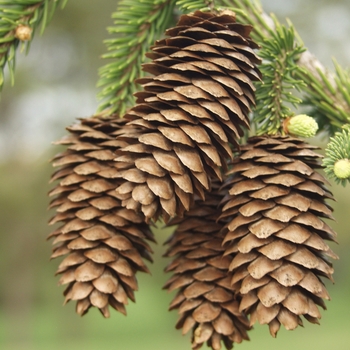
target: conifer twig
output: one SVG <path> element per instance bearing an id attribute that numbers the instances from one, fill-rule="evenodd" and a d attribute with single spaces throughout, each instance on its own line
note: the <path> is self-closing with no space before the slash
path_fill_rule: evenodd
<path id="1" fill-rule="evenodd" d="M 0 90 L 3 86 L 4 82 L 4 69 L 7 64 L 9 70 L 11 82 L 13 85 L 14 81 L 15 60 L 16 50 L 19 44 L 22 43 L 26 46 L 26 50 L 29 50 L 30 43 L 33 38 L 35 30 L 41 23 L 41 35 L 52 16 L 59 3 L 61 3 L 63 8 L 67 2 L 67 0 L 20 0 L 12 1 L 2 0 L 0 3 Z"/>
<path id="2" fill-rule="evenodd" d="M 173 13 L 174 1 L 170 0 L 146 0 L 140 1 L 120 0 L 117 9 L 112 15 L 114 21 L 114 25 L 108 28 L 109 34 L 115 34 L 115 37 L 105 41 L 108 52 L 102 56 L 105 59 L 112 59 L 112 62 L 108 63 L 99 69 L 100 78 L 97 85 L 103 88 L 97 97 L 102 101 L 99 106 L 97 112 L 107 116 L 117 112 L 122 116 L 128 107 L 134 104 L 134 94 L 137 90 L 134 80 L 143 76 L 141 65 L 146 59 L 145 54 L 156 39 L 161 37 L 162 34 L 169 25 Z"/>
<path id="3" fill-rule="evenodd" d="M 303 45 L 296 40 L 293 26 L 291 24 L 288 28 L 278 23 L 277 19 L 274 18 L 275 26 L 275 31 L 271 34 L 271 38 L 264 40 L 259 55 L 263 60 L 260 69 L 263 77 L 263 81 L 257 83 L 256 99 L 257 103 L 256 107 L 254 120 L 258 125 L 257 134 L 274 134 L 283 132 L 283 121 L 293 115 L 290 105 L 296 106 L 303 101 L 291 92 L 296 89 L 300 91 L 305 83 L 301 80 L 295 78 L 296 72 L 300 69 L 296 63 L 300 55 L 304 50 Z"/>
<path id="4" fill-rule="evenodd" d="M 304 86 L 303 91 L 306 95 L 302 102 L 313 109 L 312 115 L 315 117 L 319 125 L 319 131 L 326 130 L 331 137 L 337 131 L 339 131 L 344 123 L 349 123 L 350 119 L 350 100 L 349 96 L 350 86 L 350 74 L 335 63 L 336 74 L 331 74 L 309 50 L 305 49 L 300 55 L 296 63 L 300 68 L 296 73 L 296 77 L 304 80 Z M 271 16 L 264 12 L 260 4 L 257 0 L 219 0 L 220 5 L 229 7 L 236 12 L 237 19 L 243 23 L 248 23 L 255 26 L 251 34 L 252 38 L 262 46 L 264 45 L 264 40 L 272 37 L 276 29 L 276 23 Z"/>

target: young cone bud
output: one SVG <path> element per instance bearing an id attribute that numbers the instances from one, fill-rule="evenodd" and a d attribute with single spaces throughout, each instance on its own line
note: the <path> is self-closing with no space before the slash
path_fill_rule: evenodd
<path id="1" fill-rule="evenodd" d="M 221 217 L 229 221 L 226 226 L 225 245 L 227 257 L 231 257 L 230 268 L 232 278 L 231 283 L 238 283 L 242 298 L 239 309 L 250 314 L 251 325 L 257 321 L 261 324 L 268 324 L 271 334 L 275 337 L 281 324 L 287 329 L 293 329 L 302 324 L 301 316 L 316 324 L 321 316 L 317 306 L 325 307 L 323 299 L 330 299 L 321 277 L 332 279 L 333 268 L 328 258 L 337 258 L 324 240 L 335 241 L 336 234 L 321 218 L 332 218 L 332 210 L 324 200 L 333 198 L 331 193 L 325 187 L 327 180 L 315 170 L 320 167 L 320 156 L 313 151 L 314 147 L 296 138 L 279 136 L 271 137 L 251 137 L 246 145 L 242 147 L 242 152 L 234 161 L 230 172 L 234 175 L 228 180 L 229 194 L 225 199 Z"/>
<path id="2" fill-rule="evenodd" d="M 302 137 L 311 137 L 315 136 L 318 129 L 318 125 L 314 118 L 304 114 L 294 116 L 285 120 L 284 125 L 285 132 L 292 135 Z"/>
<path id="3" fill-rule="evenodd" d="M 175 309 L 179 310 L 180 317 L 175 328 L 182 329 L 184 334 L 192 330 L 192 349 L 200 349 L 205 342 L 213 349 L 221 349 L 221 340 L 224 344 L 226 349 L 232 349 L 234 342 L 239 343 L 244 339 L 249 340 L 247 332 L 250 328 L 247 317 L 238 310 L 240 298 L 235 287 L 230 285 L 230 279 L 228 275 L 228 268 L 231 260 L 227 257 L 223 257 L 224 249 L 222 245 L 223 236 L 220 232 L 222 224 L 216 223 L 219 215 L 218 205 L 223 196 L 223 191 L 219 191 L 217 183 L 213 183 L 213 191 L 207 195 L 206 201 L 196 200 L 190 211 L 185 213 L 183 218 L 172 219 L 169 224 L 179 225 L 167 243 L 169 247 L 165 255 L 173 259 L 166 269 L 167 272 L 172 271 L 173 275 L 164 287 L 170 291 L 177 289 L 178 291 L 170 306 L 170 310 Z"/>
<path id="4" fill-rule="evenodd" d="M 334 165 L 334 174 L 340 179 L 345 179 L 350 178 L 350 160 L 348 159 L 339 159 Z"/>
<path id="5" fill-rule="evenodd" d="M 329 142 L 325 150 L 325 157 L 323 160 L 322 165 L 324 166 L 324 170 L 327 176 L 336 181 L 334 182 L 341 183 L 344 187 L 350 180 L 350 138 L 350 124 L 345 124 L 342 131 L 335 133 L 334 137 L 331 137 Z"/>
<path id="6" fill-rule="evenodd" d="M 59 169 L 52 175 L 52 181 L 58 180 L 60 182 L 48 193 L 55 198 L 51 202 L 50 208 L 56 208 L 56 213 L 49 224 L 61 223 L 60 227 L 50 234 L 49 238 L 54 238 L 53 258 L 65 256 L 57 271 L 61 276 L 59 284 L 69 284 L 64 292 L 65 302 L 76 300 L 76 312 L 82 316 L 93 306 L 97 307 L 105 317 L 109 317 L 109 305 L 124 314 L 128 299 L 134 300 L 134 292 L 137 288 L 136 271 L 149 272 L 142 258 L 152 261 L 151 256 L 152 251 L 146 240 L 154 240 L 149 227 L 145 224 L 143 215 L 124 208 L 115 196 L 115 190 L 124 180 L 118 178 L 119 171 L 114 161 L 116 149 L 124 145 L 122 141 L 116 141 L 115 136 L 125 124 L 125 120 L 113 116 L 107 119 L 97 117 L 82 119 L 79 123 L 67 128 L 71 134 L 56 143 L 67 147 L 67 149 L 52 159 L 53 165 Z"/>
<path id="7" fill-rule="evenodd" d="M 234 15 L 206 13 L 198 11 L 193 14 L 181 16 L 177 26 L 166 31 L 167 38 L 157 42 L 148 56 L 154 60 L 142 66 L 144 70 L 155 76 L 138 80 L 143 86 L 143 91 L 137 93 L 137 104 L 124 116 L 130 121 L 129 125 L 136 125 L 145 129 L 139 134 L 120 135 L 129 145 L 118 152 L 121 156 L 116 160 L 125 164 L 125 177 L 133 184 L 129 188 L 129 198 L 125 186 L 118 191 L 127 205 L 138 207 L 148 219 L 153 219 L 162 214 L 166 222 L 171 217 L 182 214 L 189 209 L 194 193 L 204 199 L 204 192 L 210 189 L 210 177 L 221 179 L 221 168 L 232 155 L 230 144 L 237 145 L 237 140 L 243 133 L 243 129 L 249 126 L 248 114 L 254 101 L 254 88 L 252 81 L 260 78 L 256 65 L 259 61 L 253 50 L 256 46 L 249 37 L 252 27 L 236 23 Z M 129 171 L 137 171 L 143 179 L 130 180 Z"/>

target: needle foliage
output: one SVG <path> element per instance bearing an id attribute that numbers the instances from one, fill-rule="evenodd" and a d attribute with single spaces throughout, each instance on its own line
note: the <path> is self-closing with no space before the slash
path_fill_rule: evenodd
<path id="1" fill-rule="evenodd" d="M 261 64 L 262 82 L 255 82 L 256 94 L 256 108 L 252 111 L 251 118 L 256 134 L 276 134 L 284 132 L 283 125 L 286 119 L 296 114 L 302 114 L 307 110 L 309 115 L 315 118 L 318 124 L 318 133 L 323 132 L 329 139 L 328 149 L 335 149 L 339 146 L 335 143 L 340 131 L 344 142 L 350 142 L 348 133 L 342 132 L 342 127 L 350 122 L 350 72 L 334 61 L 334 72 L 327 72 L 307 50 L 290 22 L 287 26 L 283 25 L 273 16 L 266 15 L 258 1 L 251 0 L 140 0 L 120 0 L 112 16 L 113 24 L 107 27 L 110 37 L 105 40 L 107 51 L 102 57 L 107 62 L 99 69 L 99 79 L 97 84 L 100 89 L 98 96 L 100 103 L 97 111 L 99 115 L 107 116 L 117 113 L 121 116 L 135 104 L 134 94 L 139 88 L 135 80 L 143 76 L 142 65 L 147 60 L 146 55 L 155 41 L 161 38 L 165 30 L 173 25 L 180 14 L 200 10 L 218 11 L 226 8 L 234 11 L 238 22 L 251 25 L 253 29 L 251 36 L 260 46 L 259 56 L 263 59 Z M 17 49 L 28 50 L 38 28 L 43 32 L 58 7 L 64 7 L 68 0 L 0 0 L 0 89 L 4 83 L 4 75 L 7 70 L 13 85 L 15 74 L 15 61 Z M 329 167 L 340 161 L 334 151 L 331 156 L 327 153 L 324 163 Z M 24 28 L 28 31 L 28 36 L 21 36 L 18 30 Z"/>

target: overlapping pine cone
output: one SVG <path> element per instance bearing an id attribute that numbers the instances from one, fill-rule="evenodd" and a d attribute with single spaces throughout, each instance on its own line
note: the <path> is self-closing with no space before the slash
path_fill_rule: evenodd
<path id="1" fill-rule="evenodd" d="M 49 238 L 54 238 L 53 258 L 65 256 L 58 268 L 57 273 L 61 275 L 59 284 L 68 284 L 64 292 L 65 302 L 76 300 L 76 312 L 82 316 L 93 306 L 98 308 L 105 317 L 109 317 L 109 305 L 124 314 L 128 299 L 135 300 L 134 293 L 137 288 L 136 271 L 149 272 L 143 260 L 152 261 L 151 255 L 152 251 L 146 240 L 155 240 L 142 214 L 123 207 L 120 200 L 115 196 L 115 189 L 122 181 L 116 177 L 119 172 L 114 161 L 114 151 L 125 144 L 121 141 L 116 141 L 115 136 L 126 123 L 116 115 L 106 119 L 96 117 L 85 119 L 67 129 L 71 134 L 56 143 L 65 146 L 67 150 L 53 158 L 53 165 L 59 169 L 52 175 L 52 181 L 59 181 L 49 194 L 54 197 L 49 207 L 56 208 L 56 213 L 49 224 L 60 222 L 61 226 L 51 233 Z"/>
<path id="2" fill-rule="evenodd" d="M 119 157 L 115 160 L 130 164 L 122 175 L 128 181 L 117 190 L 126 206 L 143 212 L 148 219 L 153 219 L 161 215 L 166 220 L 176 215 L 181 215 L 190 208 L 194 193 L 204 199 L 204 192 L 210 189 L 210 178 L 221 178 L 221 167 L 225 167 L 226 160 L 232 157 L 230 145 L 237 145 L 237 140 L 249 125 L 248 114 L 254 101 L 254 87 L 251 81 L 260 79 L 256 63 L 260 62 L 253 49 L 257 47 L 248 36 L 252 27 L 236 23 L 234 15 L 222 13 L 218 15 L 198 11 L 193 14 L 181 16 L 177 26 L 166 31 L 167 38 L 156 42 L 149 56 L 154 61 L 143 65 L 144 71 L 151 73 L 153 77 L 138 80 L 143 86 L 143 91 L 137 93 L 137 104 L 124 116 L 130 121 L 130 125 L 136 125 L 145 129 L 139 134 L 125 135 L 121 136 L 129 145 L 118 151 Z"/>
<path id="3" fill-rule="evenodd" d="M 317 172 L 320 156 L 313 151 L 314 147 L 296 138 L 279 136 L 269 137 L 262 136 L 249 139 L 240 156 L 235 159 L 231 171 L 232 175 L 227 184 L 230 193 L 223 202 L 223 212 L 222 217 L 230 221 L 225 227 L 226 234 L 225 239 L 226 257 L 232 257 L 229 268 L 232 278 L 231 283 L 240 285 L 239 289 L 242 296 L 240 310 L 250 314 L 251 325 L 257 321 L 261 324 L 268 324 L 271 335 L 275 337 L 281 324 L 288 330 L 293 329 L 302 324 L 302 316 L 312 323 L 318 323 L 321 316 L 318 306 L 325 309 L 324 299 L 329 299 L 329 295 L 320 277 L 332 278 L 333 269 L 328 257 L 337 258 L 324 240 L 335 241 L 335 233 L 321 218 L 332 218 L 332 209 L 326 203 L 326 199 L 333 199 L 332 195 L 325 186 L 326 182 L 325 178 Z"/>
<path id="4" fill-rule="evenodd" d="M 231 279 L 228 273 L 228 268 L 231 261 L 229 257 L 223 257 L 224 249 L 222 245 L 223 236 L 220 232 L 222 224 L 216 222 L 220 214 L 218 205 L 224 195 L 218 191 L 217 182 L 214 181 L 213 190 L 204 201 L 197 199 L 190 211 L 186 212 L 183 218 L 178 217 L 170 221 L 169 225 L 179 225 L 167 243 L 169 246 L 165 255 L 173 259 L 165 270 L 174 273 L 164 287 L 170 291 L 179 290 L 170 305 L 170 310 L 178 309 L 180 317 L 175 328 L 182 329 L 184 334 L 192 330 L 192 349 L 199 349 L 205 342 L 213 349 L 221 349 L 221 341 L 227 349 L 231 349 L 234 342 L 239 343 L 244 339 L 249 339 L 247 332 L 250 328 L 248 318 L 239 311 L 240 296 L 237 296 L 236 286 L 231 286 Z"/>

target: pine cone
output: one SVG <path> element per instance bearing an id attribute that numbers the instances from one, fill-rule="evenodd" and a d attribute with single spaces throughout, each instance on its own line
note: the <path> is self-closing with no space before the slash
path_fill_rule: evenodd
<path id="1" fill-rule="evenodd" d="M 129 145 L 119 151 L 121 162 L 129 162 L 129 170 L 137 174 L 133 180 L 128 170 L 125 177 L 130 183 L 117 190 L 127 204 L 142 211 L 149 220 L 162 214 L 166 220 L 175 215 L 181 215 L 190 208 L 194 193 L 204 199 L 204 192 L 210 189 L 210 178 L 221 178 L 221 169 L 232 156 L 230 144 L 237 145 L 237 140 L 243 133 L 242 128 L 249 126 L 248 114 L 254 101 L 254 87 L 251 80 L 259 80 L 259 73 L 255 65 L 259 60 L 253 50 L 256 46 L 249 37 L 252 27 L 236 23 L 233 14 L 222 14 L 218 15 L 198 11 L 190 15 L 183 15 L 175 28 L 167 30 L 168 38 L 156 42 L 149 56 L 154 61 L 143 65 L 143 69 L 155 76 L 138 80 L 143 86 L 143 91 L 136 93 L 138 103 L 125 116 L 132 124 L 145 129 L 140 135 L 122 136 Z M 129 189 L 129 198 L 124 197 Z"/>
<path id="2" fill-rule="evenodd" d="M 246 332 L 250 329 L 247 317 L 238 310 L 240 299 L 237 295 L 235 286 L 231 286 L 228 271 L 230 257 L 223 257 L 224 250 L 222 246 L 223 236 L 220 232 L 222 225 L 216 222 L 219 216 L 218 205 L 223 196 L 214 185 L 213 191 L 207 195 L 206 201 L 196 200 L 192 209 L 182 218 L 171 219 L 169 225 L 175 224 L 179 226 L 167 242 L 169 246 L 166 256 L 174 258 L 165 271 L 172 271 L 175 275 L 163 286 L 170 291 L 179 289 L 170 306 L 170 310 L 179 309 L 180 317 L 175 328 L 183 328 L 183 335 L 192 329 L 192 349 L 200 349 L 205 342 L 213 349 L 221 349 L 221 340 L 225 345 L 227 349 L 232 349 L 233 342 L 239 343 L 244 339 L 250 340 Z"/>
<path id="3" fill-rule="evenodd" d="M 134 301 L 134 292 L 137 288 L 136 271 L 149 271 L 142 258 L 152 261 L 151 255 L 152 251 L 146 240 L 154 240 L 152 233 L 145 223 L 143 215 L 124 208 L 115 196 L 115 189 L 123 180 L 117 178 L 119 172 L 114 161 L 116 148 L 126 145 L 114 137 L 125 124 L 125 120 L 115 117 L 108 119 L 94 117 L 87 119 L 83 119 L 80 123 L 68 128 L 70 135 L 56 143 L 67 146 L 67 150 L 53 158 L 53 165 L 60 168 L 52 175 L 52 181 L 59 180 L 59 184 L 48 194 L 55 197 L 51 202 L 50 208 L 55 207 L 57 212 L 49 223 L 62 222 L 61 226 L 50 234 L 49 238 L 54 237 L 54 247 L 52 258 L 66 256 L 58 267 L 57 273 L 62 275 L 58 284 L 68 284 L 64 293 L 66 302 L 77 299 L 76 312 L 83 316 L 91 306 L 97 307 L 105 317 L 109 317 L 109 305 L 126 315 L 125 306 L 129 298 Z"/>
<path id="4" fill-rule="evenodd" d="M 332 209 L 325 203 L 325 199 L 333 199 L 332 195 L 325 187 L 326 179 L 316 171 L 321 157 L 313 151 L 314 147 L 296 138 L 279 136 L 271 137 L 263 136 L 250 138 L 240 156 L 236 158 L 230 171 L 234 175 L 229 180 L 229 194 L 224 201 L 222 218 L 230 220 L 226 227 L 225 245 L 226 249 L 225 255 L 232 258 L 229 268 L 232 274 L 231 284 L 239 283 L 242 296 L 240 310 L 250 314 L 251 325 L 257 321 L 261 324 L 268 324 L 271 335 L 275 337 L 282 323 L 288 331 L 302 324 L 302 315 L 312 323 L 317 323 L 321 316 L 317 305 L 325 309 L 324 299 L 330 299 L 321 277 L 332 279 L 333 268 L 327 257 L 338 258 L 323 240 L 334 241 L 336 235 L 332 230 L 320 217 L 332 219 Z"/>

